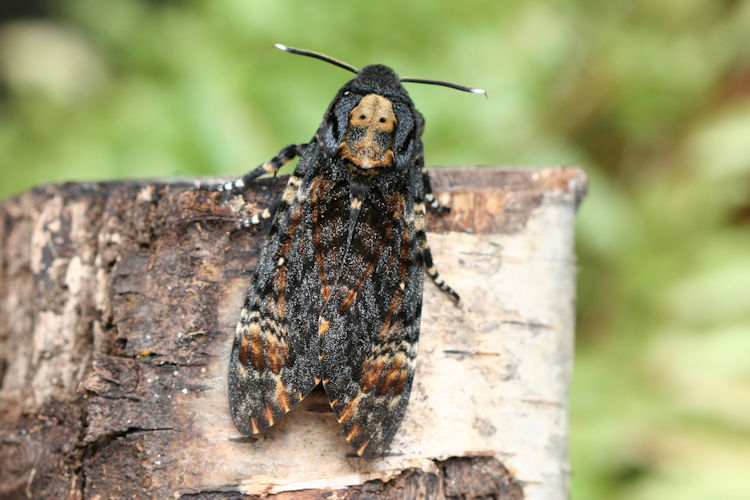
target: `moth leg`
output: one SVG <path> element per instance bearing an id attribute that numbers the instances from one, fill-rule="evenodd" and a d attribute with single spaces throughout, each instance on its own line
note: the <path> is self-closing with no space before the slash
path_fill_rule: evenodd
<path id="1" fill-rule="evenodd" d="M 426 273 L 441 290 L 450 295 L 455 302 L 460 302 L 460 297 L 440 276 L 433 262 L 431 251 L 426 238 L 425 227 L 425 207 L 424 202 L 419 202 L 415 204 L 415 226 L 417 237 L 417 241 L 424 263 Z M 427 200 L 427 195 L 424 199 Z"/>
<path id="2" fill-rule="evenodd" d="M 294 199 L 299 189 L 307 167 L 303 164 L 298 164 L 294 172 L 290 176 L 281 198 L 275 201 L 272 206 L 250 216 L 246 216 L 238 220 L 235 226 L 229 233 L 231 236 L 244 229 L 259 225 L 275 215 L 273 214 L 285 213 Z M 293 145 L 288 146 L 268 163 L 276 165 L 274 172 L 282 165 L 293 158 L 290 153 L 286 156 L 286 160 L 281 160 L 284 152 L 295 148 L 299 154 L 303 153 L 305 149 L 309 144 Z M 272 226 L 272 233 L 277 226 Z M 253 174 L 256 170 L 247 175 Z"/>
<path id="3" fill-rule="evenodd" d="M 440 289 L 450 295 L 455 302 L 460 302 L 460 297 L 440 276 L 432 260 L 432 257 L 430 249 L 425 238 L 422 248 L 426 272 L 427 274 Z"/>
<path id="4" fill-rule="evenodd" d="M 230 237 L 243 230 L 260 225 L 271 217 L 275 211 L 275 207 L 272 209 L 266 208 L 262 211 L 254 214 L 248 217 L 244 217 L 237 220 L 235 226 L 229 232 Z"/>
<path id="5" fill-rule="evenodd" d="M 281 167 L 292 160 L 297 156 L 301 156 L 308 144 L 290 144 L 285 147 L 275 156 L 270 160 L 249 172 L 242 177 L 233 181 L 218 185 L 209 187 L 209 189 L 220 192 L 225 192 L 234 195 L 241 194 L 246 186 L 250 184 L 258 178 L 264 175 L 275 175 Z"/>
<path id="6" fill-rule="evenodd" d="M 425 201 L 429 204 L 431 208 L 438 212 L 445 213 L 450 212 L 450 207 L 440 204 L 433 194 L 428 172 L 423 165 L 421 169 L 423 179 L 425 195 L 424 196 Z"/>

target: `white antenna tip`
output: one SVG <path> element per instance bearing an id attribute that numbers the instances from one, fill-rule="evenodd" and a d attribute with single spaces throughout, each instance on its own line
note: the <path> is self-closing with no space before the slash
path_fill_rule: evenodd
<path id="1" fill-rule="evenodd" d="M 284 45 L 279 43 L 276 43 L 275 42 L 274 47 L 283 51 L 288 51 L 288 47 Z"/>
<path id="2" fill-rule="evenodd" d="M 487 93 L 484 89 L 476 88 L 471 88 L 470 91 L 472 93 L 478 94 L 482 94 L 487 95 Z"/>

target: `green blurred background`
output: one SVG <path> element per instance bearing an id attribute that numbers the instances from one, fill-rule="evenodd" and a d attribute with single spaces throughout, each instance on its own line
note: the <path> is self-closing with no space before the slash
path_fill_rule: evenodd
<path id="1" fill-rule="evenodd" d="M 486 88 L 490 100 L 437 87 L 409 85 L 409 91 L 427 120 L 425 142 L 428 165 L 582 165 L 590 176 L 590 190 L 578 217 L 579 287 L 577 349 L 571 400 L 572 496 L 577 499 L 748 499 L 750 488 L 750 2 L 721 0 L 498 2 L 377 1 L 369 2 L 70 0 L 3 0 L 0 10 L 0 198 L 45 182 L 136 177 L 236 176 L 265 161 L 287 143 L 308 141 L 332 96 L 351 75 L 339 69 L 270 49 L 274 42 L 325 52 L 359 67 L 380 61 L 405 76 L 445 79 Z"/>

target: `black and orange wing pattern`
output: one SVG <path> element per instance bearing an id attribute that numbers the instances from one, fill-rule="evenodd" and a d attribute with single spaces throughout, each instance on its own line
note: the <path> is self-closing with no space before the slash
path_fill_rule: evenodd
<path id="1" fill-rule="evenodd" d="M 255 434 L 272 425 L 315 387 L 319 370 L 318 339 L 306 332 L 317 327 L 317 318 L 309 313 L 322 307 L 319 282 L 310 278 L 317 273 L 312 241 L 309 205 L 307 201 L 315 180 L 315 155 L 307 153 L 303 158 L 288 182 L 276 213 L 265 245 L 260 254 L 252 285 L 248 292 L 237 328 L 230 359 L 229 384 L 230 410 L 236 427 L 244 434 Z"/>
<path id="2" fill-rule="evenodd" d="M 254 435 L 272 425 L 321 382 L 346 437 L 360 456 L 371 458 L 384 455 L 404 416 L 414 375 L 425 272 L 456 301 L 459 296 L 437 276 L 425 235 L 425 204 L 441 209 L 432 195 L 424 164 L 421 138 L 424 122 L 395 73 L 382 65 L 368 66 L 358 71 L 343 63 L 333 62 L 358 74 L 337 93 L 311 143 L 287 146 L 275 158 L 236 181 L 216 188 L 221 191 L 240 192 L 260 175 L 275 174 L 279 167 L 299 154 L 301 160 L 289 180 L 278 206 L 237 326 L 229 365 L 229 398 L 231 415 L 239 432 Z M 252 226 L 271 216 L 270 210 L 238 222 L 238 229 Z M 283 47 L 289 51 L 329 60 L 326 56 Z"/>
<path id="3" fill-rule="evenodd" d="M 419 331 L 424 270 L 422 252 L 417 236 L 420 205 L 423 219 L 424 207 L 419 190 L 421 178 L 414 178 L 420 171 L 412 169 L 404 172 L 390 172 L 373 181 L 367 200 L 362 207 L 337 286 L 321 313 L 319 328 L 323 385 L 346 438 L 360 455 L 370 458 L 384 454 L 402 419 L 407 405 L 414 372 Z"/>

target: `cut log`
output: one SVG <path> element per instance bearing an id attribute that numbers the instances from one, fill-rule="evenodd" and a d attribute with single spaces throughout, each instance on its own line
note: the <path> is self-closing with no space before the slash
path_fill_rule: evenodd
<path id="1" fill-rule="evenodd" d="M 222 201 L 218 194 L 197 190 L 191 182 L 139 181 L 48 185 L 3 201 L 0 213 L 0 497 L 57 498 L 175 497 L 228 498 L 241 494 L 301 498 L 567 498 L 569 476 L 567 398 L 573 352 L 575 269 L 572 221 L 586 188 L 585 174 L 578 168 L 449 168 L 431 170 L 437 199 L 453 208 L 449 215 L 428 214 L 429 241 L 440 275 L 463 296 L 459 308 L 426 279 L 417 371 L 407 413 L 387 456 L 369 462 L 354 455 L 322 393 L 313 393 L 270 429 L 254 437 L 241 437 L 230 420 L 226 392 L 226 372 L 234 329 L 263 240 L 263 231 L 250 230 L 228 237 L 242 200 Z M 279 196 L 285 178 L 264 180 L 246 190 L 249 210 L 263 210 Z"/>

